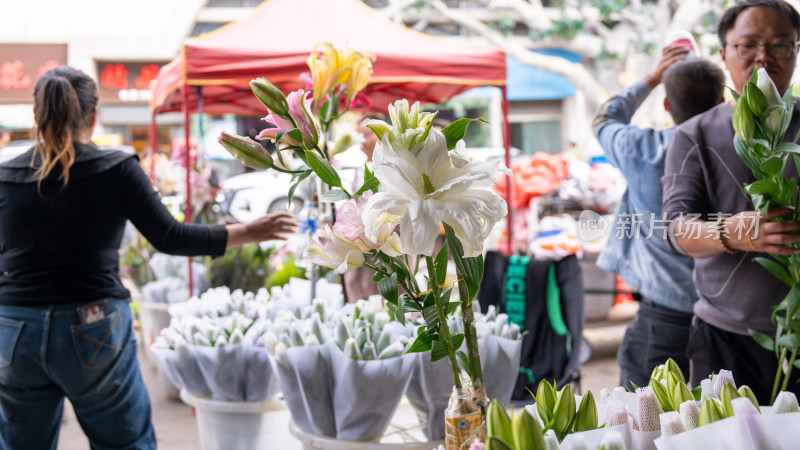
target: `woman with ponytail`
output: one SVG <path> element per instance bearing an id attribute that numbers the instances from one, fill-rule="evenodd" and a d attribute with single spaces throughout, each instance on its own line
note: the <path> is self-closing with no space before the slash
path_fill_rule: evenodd
<path id="1" fill-rule="evenodd" d="M 156 447 L 148 394 L 140 373 L 127 291 L 119 278 L 118 252 L 126 220 L 130 220 L 157 249 L 165 253 L 191 256 L 202 255 L 221 256 L 227 248 L 273 239 L 283 239 L 297 227 L 289 213 L 270 214 L 247 224 L 209 226 L 179 223 L 167 211 L 132 153 L 95 147 L 90 140 L 96 119 L 98 98 L 96 83 L 83 73 L 67 66 L 46 72 L 36 83 L 34 95 L 36 145 L 24 154 L 0 166 L 0 449 L 56 449 L 65 396 L 69 399 L 93 449 L 152 449 Z"/>

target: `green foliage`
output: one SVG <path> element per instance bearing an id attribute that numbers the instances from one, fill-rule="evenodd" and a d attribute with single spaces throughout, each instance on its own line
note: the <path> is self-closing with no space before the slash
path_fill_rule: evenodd
<path id="1" fill-rule="evenodd" d="M 121 256 L 120 267 L 122 273 L 131 279 L 134 284 L 139 288 L 150 282 L 155 281 L 155 277 L 151 269 L 148 264 L 151 256 L 157 252 L 153 246 L 144 238 L 140 236 L 134 239 Z"/>
<path id="2" fill-rule="evenodd" d="M 212 287 L 227 286 L 232 290 L 239 289 L 255 292 L 262 287 L 266 287 L 267 281 L 273 270 L 270 265 L 270 256 L 274 254 L 275 250 L 271 248 L 263 249 L 257 243 L 225 251 L 224 255 L 211 260 L 208 268 L 209 280 Z"/>
<path id="3" fill-rule="evenodd" d="M 291 253 L 284 257 L 282 261 L 279 261 L 271 275 L 266 281 L 266 286 L 268 290 L 275 286 L 283 286 L 288 283 L 291 278 L 306 278 L 306 271 L 304 268 L 296 266 L 296 258 L 295 254 Z M 324 271 L 320 269 L 320 275 L 324 277 Z"/>

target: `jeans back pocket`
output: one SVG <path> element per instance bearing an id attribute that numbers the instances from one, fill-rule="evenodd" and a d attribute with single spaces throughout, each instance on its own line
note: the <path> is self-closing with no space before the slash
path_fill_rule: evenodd
<path id="1" fill-rule="evenodd" d="M 119 310 L 114 310 L 105 317 L 94 322 L 71 326 L 72 336 L 75 349 L 81 365 L 85 369 L 105 368 L 115 360 L 122 347 L 127 329 L 122 323 L 124 318 Z"/>
<path id="2" fill-rule="evenodd" d="M 13 361 L 13 357 L 16 345 L 25 322 L 23 322 L 0 317 L 0 368 L 4 368 L 10 366 Z"/>

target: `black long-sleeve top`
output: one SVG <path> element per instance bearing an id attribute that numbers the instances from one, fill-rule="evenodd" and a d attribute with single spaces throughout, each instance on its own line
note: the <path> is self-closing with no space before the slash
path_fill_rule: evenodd
<path id="1" fill-rule="evenodd" d="M 0 166 L 0 304 L 34 306 L 86 303 L 103 298 L 127 298 L 130 294 L 122 285 L 119 275 L 119 249 L 126 221 L 130 220 L 143 235 L 161 252 L 188 256 L 205 255 L 218 256 L 224 253 L 228 236 L 224 226 L 210 226 L 179 223 L 171 216 L 150 184 L 135 155 L 115 150 L 99 149 L 92 145 L 75 143 L 76 160 L 70 171 L 69 184 L 65 188 L 57 177 L 61 172 L 59 167 L 37 188 L 38 177 L 34 168 L 40 165 L 33 149 Z"/>

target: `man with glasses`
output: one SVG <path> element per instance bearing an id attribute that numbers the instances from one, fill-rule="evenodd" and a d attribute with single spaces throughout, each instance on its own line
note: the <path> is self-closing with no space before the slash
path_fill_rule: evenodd
<path id="1" fill-rule="evenodd" d="M 669 221 L 669 242 L 673 251 L 695 258 L 694 279 L 698 295 L 687 352 L 690 361 L 691 383 L 696 386 L 703 379 L 723 369 L 732 370 L 737 385 L 749 385 L 762 405 L 769 402 L 778 361 L 774 353 L 761 347 L 748 333 L 749 328 L 774 336 L 775 328 L 770 319 L 773 307 L 787 295 L 789 288 L 752 259 L 765 256 L 763 252 L 787 255 L 800 254 L 800 249 L 790 248 L 784 244 L 800 241 L 800 223 L 787 221 L 770 223 L 770 219 L 788 214 L 786 209 L 772 208 L 767 216 L 756 219 L 750 242 L 742 231 L 754 216 L 753 205 L 742 187 L 756 180 L 734 150 L 732 121 L 733 103 L 725 103 L 682 124 L 675 132 L 667 154 L 664 178 L 663 209 Z M 781 94 L 789 89 L 797 58 L 797 42 L 800 37 L 800 16 L 793 7 L 781 0 L 747 0 L 730 7 L 719 21 L 718 32 L 721 46 L 720 53 L 737 92 L 741 94 L 755 67 L 766 69 Z M 791 140 L 800 128 L 800 102 L 796 102 L 792 120 L 786 135 Z M 800 394 L 800 385 L 791 379 L 787 388 Z M 797 174 L 794 161 L 790 158 L 786 173 Z"/>

